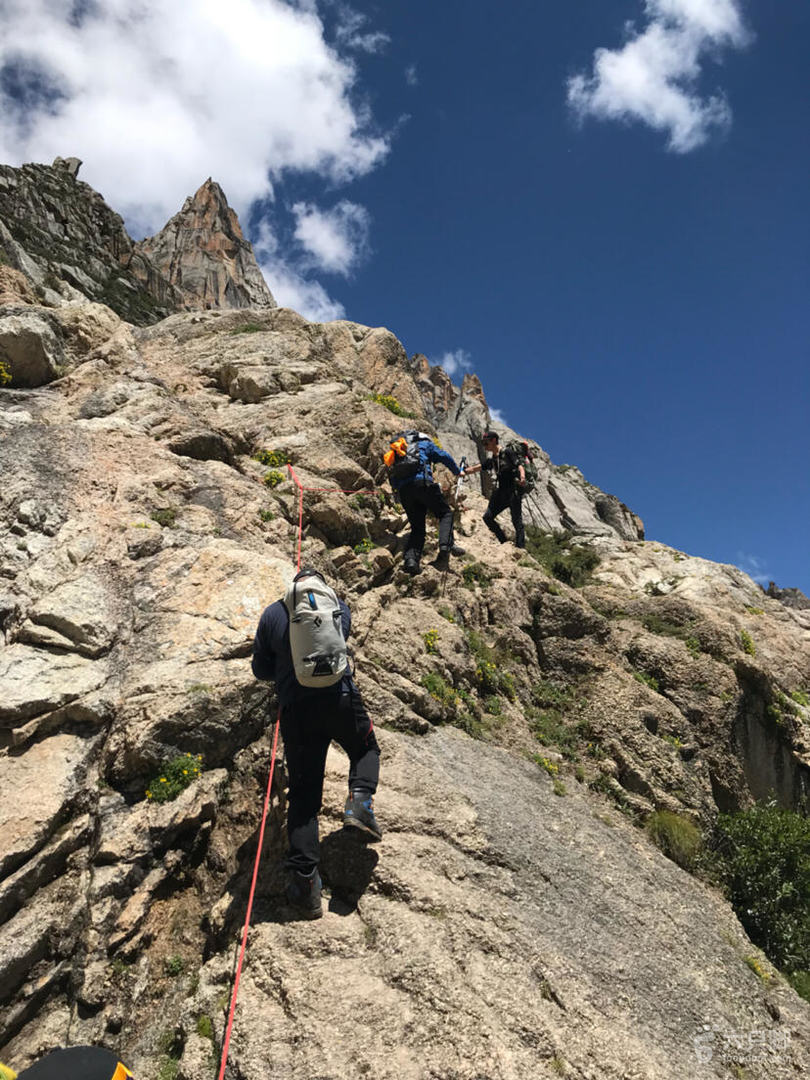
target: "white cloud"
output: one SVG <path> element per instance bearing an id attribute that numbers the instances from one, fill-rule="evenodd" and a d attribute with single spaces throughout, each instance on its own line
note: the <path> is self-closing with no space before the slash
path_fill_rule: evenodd
<path id="1" fill-rule="evenodd" d="M 472 370 L 472 356 L 465 350 L 460 348 L 453 351 L 447 351 L 435 362 L 442 367 L 450 377 L 460 372 Z"/>
<path id="2" fill-rule="evenodd" d="M 53 0 L 3 0 L 0 10 L 0 160 L 11 164 L 51 160 L 57 155 L 83 158 L 83 176 L 124 216 L 135 235 L 159 229 L 208 175 L 214 176 L 241 215 L 256 198 L 272 196 L 273 182 L 285 174 L 314 173 L 332 182 L 346 182 L 373 169 L 387 155 L 388 141 L 375 133 L 369 110 L 355 100 L 358 74 L 353 62 L 328 44 L 313 0 L 190 0 L 178 5 L 154 0 L 86 0 L 73 6 Z"/>
<path id="3" fill-rule="evenodd" d="M 267 221 L 261 223 L 253 243 L 254 251 L 261 270 L 278 304 L 283 307 L 291 308 L 311 321 L 322 322 L 343 318 L 346 311 L 340 302 L 330 297 L 322 285 L 306 277 L 307 269 L 281 256 L 278 239 Z"/>
<path id="4" fill-rule="evenodd" d="M 344 199 L 328 212 L 308 203 L 297 203 L 291 208 L 296 218 L 295 238 L 308 254 L 316 267 L 322 270 L 346 276 L 368 254 L 368 238 L 370 217 L 366 208 Z"/>
<path id="5" fill-rule="evenodd" d="M 593 75 L 579 74 L 568 80 L 568 103 L 582 119 L 590 115 L 604 120 L 640 121 L 668 134 L 668 149 L 683 153 L 702 145 L 714 130 L 722 130 L 730 124 L 731 112 L 723 92 L 702 97 L 698 85 L 706 53 L 716 58 L 722 48 L 743 48 L 751 38 L 743 23 L 737 0 L 644 0 L 647 23 L 641 32 L 631 23 L 626 26 L 628 39 L 622 48 L 613 50 L 599 48 L 594 53 Z"/>
<path id="6" fill-rule="evenodd" d="M 407 85 L 414 87 L 418 84 L 419 81 L 417 68 L 416 64 L 409 64 L 405 70 L 405 78 Z"/>
<path id="7" fill-rule="evenodd" d="M 508 426 L 506 419 L 502 410 L 489 406 L 489 413 L 491 421 L 504 426 Z"/>
<path id="8" fill-rule="evenodd" d="M 738 552 L 737 555 L 737 564 L 739 568 L 756 582 L 763 586 L 767 586 L 772 578 L 772 577 L 766 569 L 766 563 L 759 557 Z"/>
<path id="9" fill-rule="evenodd" d="M 368 21 L 368 17 L 345 4 L 337 4 L 339 22 L 335 35 L 338 43 L 352 49 L 369 53 L 377 53 L 383 51 L 390 43 L 390 36 L 383 32 L 363 30 Z"/>

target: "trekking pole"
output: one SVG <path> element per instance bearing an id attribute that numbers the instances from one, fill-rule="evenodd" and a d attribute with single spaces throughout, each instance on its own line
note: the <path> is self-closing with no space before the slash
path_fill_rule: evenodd
<path id="1" fill-rule="evenodd" d="M 280 722 L 281 708 L 279 707 L 274 733 L 269 777 L 262 815 L 257 851 L 242 938 L 225 1036 L 218 1080 L 223 1080 L 227 1063 L 231 1035 L 243 962 L 246 950 L 246 946 L 259 867 L 271 792 L 277 748 L 277 744 Z"/>
<path id="2" fill-rule="evenodd" d="M 466 456 L 461 458 L 460 467 L 461 471 L 457 480 L 456 491 L 456 503 L 460 494 L 461 488 L 465 479 L 464 470 L 466 469 L 467 461 Z"/>

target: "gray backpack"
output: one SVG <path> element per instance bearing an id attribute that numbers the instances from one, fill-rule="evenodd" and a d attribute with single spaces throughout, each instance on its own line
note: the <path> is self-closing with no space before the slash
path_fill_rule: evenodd
<path id="1" fill-rule="evenodd" d="M 341 609 L 336 594 L 316 572 L 296 575 L 283 600 L 290 617 L 290 644 L 296 679 L 302 686 L 323 688 L 335 685 L 348 671 L 347 648 L 342 629 Z"/>

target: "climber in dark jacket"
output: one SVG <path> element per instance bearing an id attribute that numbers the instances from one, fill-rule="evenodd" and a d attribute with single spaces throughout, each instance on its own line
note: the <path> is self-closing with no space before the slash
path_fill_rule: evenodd
<path id="1" fill-rule="evenodd" d="M 303 687 L 296 679 L 290 643 L 290 615 L 282 599 L 264 609 L 253 644 L 252 669 L 257 679 L 276 681 L 279 699 L 281 732 L 284 742 L 289 782 L 287 825 L 289 847 L 287 866 L 291 875 L 286 897 L 306 918 L 318 918 L 322 914 L 319 860 L 318 814 L 321 808 L 326 758 L 331 740 L 335 740 L 349 756 L 349 792 L 344 811 L 344 826 L 353 826 L 365 839 L 380 840 L 382 833 L 373 811 L 373 797 L 378 785 L 380 751 L 371 721 L 359 691 L 348 671 L 337 683 L 324 688 Z M 351 634 L 351 613 L 346 603 L 339 599 L 344 640 Z M 296 575 L 296 581 L 318 573 L 308 568 Z"/>
<path id="2" fill-rule="evenodd" d="M 490 497 L 488 507 L 482 519 L 502 545 L 508 539 L 501 526 L 495 518 L 508 507 L 515 531 L 515 547 L 526 548 L 524 524 L 522 514 L 523 489 L 526 482 L 525 470 L 510 447 L 500 449 L 498 435 L 494 432 L 488 431 L 483 434 L 482 439 L 484 450 L 491 455 L 481 464 L 468 467 L 465 471 L 467 475 L 483 470 L 494 471 L 497 479 L 497 485 Z"/>
<path id="3" fill-rule="evenodd" d="M 403 564 L 405 572 L 412 575 L 419 573 L 426 532 L 426 516 L 429 511 L 438 518 L 439 555 L 432 565 L 441 571 L 448 568 L 450 554 L 463 555 L 464 549 L 454 543 L 453 530 L 453 511 L 433 477 L 431 464 L 443 464 L 457 476 L 462 475 L 462 470 L 451 456 L 423 433 L 418 433 L 419 468 L 415 475 L 399 480 L 392 476 L 390 482 L 406 513 L 411 530 L 406 543 Z"/>

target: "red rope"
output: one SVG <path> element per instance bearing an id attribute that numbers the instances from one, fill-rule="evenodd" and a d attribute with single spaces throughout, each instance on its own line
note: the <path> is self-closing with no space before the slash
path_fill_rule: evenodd
<path id="1" fill-rule="evenodd" d="M 287 466 L 291 478 L 299 490 L 299 513 L 296 569 L 301 570 L 301 558 L 303 523 L 303 510 L 304 492 L 317 493 L 362 494 L 374 495 L 378 493 L 376 489 L 355 489 L 321 488 L 307 487 L 303 485 L 289 462 Z"/>
<path id="2" fill-rule="evenodd" d="M 243 961 L 245 956 L 248 933 L 261 856 L 266 820 L 269 806 L 276 754 L 280 720 L 280 710 L 276 721 L 273 742 L 270 771 L 259 834 L 258 846 L 243 933 L 226 1031 L 218 1080 L 223 1080 L 227 1061 Z"/>

